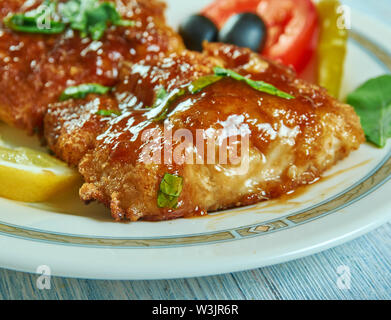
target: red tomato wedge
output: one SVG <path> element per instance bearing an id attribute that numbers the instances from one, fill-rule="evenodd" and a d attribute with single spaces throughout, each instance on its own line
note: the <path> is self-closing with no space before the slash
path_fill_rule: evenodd
<path id="1" fill-rule="evenodd" d="M 316 8 L 314 4 L 311 0 L 217 0 L 205 8 L 202 13 L 216 23 L 220 29 L 230 17 L 235 14 L 245 12 L 254 12 L 263 18 L 268 28 L 266 45 L 262 52 L 263 55 L 272 59 L 281 61 L 284 65 L 292 65 L 299 72 L 303 70 L 312 56 L 317 46 L 318 36 L 318 17 Z"/>

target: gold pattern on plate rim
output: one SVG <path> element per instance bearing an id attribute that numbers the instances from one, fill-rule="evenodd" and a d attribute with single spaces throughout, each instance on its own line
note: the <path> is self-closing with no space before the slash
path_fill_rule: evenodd
<path id="1" fill-rule="evenodd" d="M 208 244 L 244 239 L 286 229 L 306 223 L 326 215 L 340 208 L 358 200 L 363 196 L 373 190 L 388 179 L 391 175 L 391 158 L 389 158 L 375 173 L 348 191 L 334 199 L 299 214 L 293 214 L 287 217 L 249 227 L 241 227 L 226 231 L 214 232 L 196 235 L 152 238 L 139 238 L 129 239 L 86 237 L 74 235 L 65 235 L 35 230 L 30 230 L 16 226 L 0 224 L 0 234 L 16 237 L 29 240 L 41 241 L 58 244 L 108 248 L 156 248 Z M 391 56 L 385 51 L 370 40 L 352 30 L 349 37 L 357 42 L 372 53 L 391 71 Z"/>

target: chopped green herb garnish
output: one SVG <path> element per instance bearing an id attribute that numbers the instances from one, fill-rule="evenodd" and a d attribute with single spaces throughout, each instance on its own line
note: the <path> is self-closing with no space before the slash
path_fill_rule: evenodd
<path id="1" fill-rule="evenodd" d="M 163 88 L 165 87 L 162 87 L 157 91 L 155 101 L 153 107 L 154 108 L 158 107 L 164 100 L 168 95 L 167 91 Z"/>
<path id="2" fill-rule="evenodd" d="M 55 34 L 62 33 L 65 29 L 66 25 L 59 20 L 58 16 L 56 16 L 56 11 L 57 3 L 50 0 L 46 0 L 39 6 L 35 9 L 24 13 L 9 14 L 8 16 L 4 18 L 4 24 L 9 28 L 15 31 L 29 33 L 51 34 Z"/>
<path id="3" fill-rule="evenodd" d="M 201 91 L 208 86 L 215 83 L 219 81 L 223 78 L 222 76 L 214 75 L 209 75 L 201 77 L 200 78 L 192 82 L 188 88 L 190 93 L 195 94 Z"/>
<path id="4" fill-rule="evenodd" d="M 179 176 L 166 173 L 163 178 L 160 185 L 160 189 L 158 195 L 157 204 L 159 208 L 169 208 L 176 209 L 178 205 L 178 199 L 182 191 L 183 185 L 183 178 Z"/>
<path id="5" fill-rule="evenodd" d="M 65 29 L 65 24 L 60 22 L 50 21 L 50 27 L 46 28 L 42 25 L 40 27 L 40 19 L 44 19 L 40 16 L 36 17 L 32 17 L 21 14 L 8 15 L 4 20 L 4 24 L 9 28 L 15 31 L 28 33 L 51 34 L 57 34 L 62 33 Z"/>
<path id="6" fill-rule="evenodd" d="M 180 97 L 186 94 L 187 93 L 186 89 L 180 88 L 182 89 L 177 89 L 175 90 L 171 93 L 166 95 L 166 97 L 162 100 L 161 104 L 156 106 L 161 108 L 161 110 L 158 116 L 156 116 L 153 120 L 157 122 L 165 119 L 169 110 L 170 105 Z"/>
<path id="7" fill-rule="evenodd" d="M 368 141 L 369 141 L 382 148 L 385 147 L 388 138 L 391 138 L 391 75 L 385 75 L 369 80 L 349 95 L 346 101 L 353 106 L 361 119 L 361 123 Z"/>
<path id="8" fill-rule="evenodd" d="M 168 94 L 164 88 L 159 89 L 156 95 L 156 100 L 154 106 L 154 108 L 161 106 L 162 102 L 164 105 L 160 113 L 153 121 L 160 121 L 166 118 L 170 105 L 174 102 L 180 97 L 188 93 L 195 94 L 201 91 L 206 87 L 222 79 L 222 77 L 213 75 L 208 75 L 199 78 L 188 85 L 180 89 L 177 89 L 177 92 L 173 94 L 172 93 Z"/>
<path id="9" fill-rule="evenodd" d="M 157 200 L 157 204 L 159 208 L 164 208 L 177 209 L 178 205 L 178 197 L 170 196 L 167 195 L 159 191 Z"/>
<path id="10" fill-rule="evenodd" d="M 64 101 L 70 99 L 82 99 L 86 97 L 87 95 L 92 93 L 97 94 L 104 94 L 108 93 L 111 89 L 110 87 L 103 86 L 99 84 L 92 83 L 90 84 L 82 84 L 78 86 L 76 86 L 68 87 L 61 95 L 59 99 L 60 101 Z"/>
<path id="11" fill-rule="evenodd" d="M 30 33 L 51 34 L 55 34 L 63 32 L 68 24 L 71 29 L 80 31 L 80 36 L 85 37 L 89 36 L 94 40 L 99 40 L 107 29 L 110 24 L 116 26 L 134 26 L 134 22 L 129 20 L 123 20 L 117 10 L 114 3 L 108 2 L 101 2 L 98 0 L 71 0 L 57 5 L 56 1 L 47 0 L 40 6 L 36 9 L 25 13 L 18 13 L 7 16 L 4 20 L 4 24 L 9 28 L 15 31 Z"/>
<path id="12" fill-rule="evenodd" d="M 119 116 L 121 115 L 121 112 L 120 111 L 108 110 L 98 110 L 100 111 L 96 112 L 96 115 L 105 116 L 107 117 L 110 116 L 114 115 Z"/>
<path id="13" fill-rule="evenodd" d="M 165 174 L 165 175 L 160 185 L 160 191 L 164 193 L 171 196 L 179 197 L 182 191 L 183 178 L 179 176 L 170 174 Z"/>
<path id="14" fill-rule="evenodd" d="M 156 102 L 160 100 L 163 100 L 168 94 L 164 87 L 161 87 L 158 91 L 156 95 Z"/>
<path id="15" fill-rule="evenodd" d="M 90 36 L 94 40 L 98 40 L 101 38 L 108 27 L 109 23 L 118 26 L 133 26 L 135 22 L 127 20 L 122 20 L 121 17 L 117 11 L 114 3 L 108 2 L 100 2 L 97 0 L 70 0 L 60 6 L 59 7 L 60 15 L 69 23 L 71 28 L 75 30 L 79 30 L 82 37 Z"/>
<path id="16" fill-rule="evenodd" d="M 258 91 L 266 93 L 286 99 L 294 99 L 295 97 L 289 94 L 278 89 L 272 85 L 262 81 L 258 81 L 252 80 L 241 75 L 231 70 L 222 68 L 220 67 L 215 67 L 214 70 L 215 75 L 220 76 L 230 77 L 236 80 L 245 82 L 251 87 Z"/>

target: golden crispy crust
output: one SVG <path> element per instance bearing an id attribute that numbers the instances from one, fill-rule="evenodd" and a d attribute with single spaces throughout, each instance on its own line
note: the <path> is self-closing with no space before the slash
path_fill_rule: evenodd
<path id="1" fill-rule="evenodd" d="M 128 65 L 121 73 L 121 82 L 115 94 L 123 114 L 119 117 L 98 121 L 89 106 L 102 104 L 103 97 L 91 97 L 76 110 L 72 106 L 75 102 L 59 105 L 50 109 L 46 121 L 46 133 L 53 149 L 67 161 L 67 154 L 78 154 L 80 172 L 86 181 L 80 191 L 81 198 L 86 202 L 97 200 L 111 208 L 113 217 L 117 220 L 165 220 L 249 204 L 276 197 L 296 189 L 298 186 L 315 181 L 326 170 L 360 146 L 364 139 L 359 119 L 351 107 L 340 103 L 326 94 L 326 90 L 297 79 L 292 71 L 265 60 L 247 50 L 220 44 L 207 45 L 204 55 L 187 51 L 154 61 L 142 61 L 137 64 Z M 198 129 L 217 131 L 225 123 L 247 126 L 250 134 L 248 171 L 238 174 L 232 174 L 239 169 L 235 165 L 205 164 L 179 164 L 145 163 L 142 157 L 146 143 L 142 139 L 142 133 L 148 130 L 155 130 L 154 139 L 161 138 L 160 149 L 164 148 L 164 125 L 172 127 L 173 131 L 181 129 L 191 130 L 194 138 Z M 287 100 L 258 92 L 243 83 L 227 79 L 208 87 L 198 94 L 183 96 L 171 106 L 168 120 L 158 123 L 148 120 L 148 110 L 142 109 L 153 101 L 154 92 L 162 85 L 172 90 L 205 74 L 210 74 L 215 63 L 227 67 L 257 79 L 267 81 L 294 95 L 297 99 Z M 160 182 L 165 173 L 174 173 L 184 177 L 184 188 L 181 194 L 178 210 L 158 209 L 156 200 Z M 51 140 L 53 123 L 60 123 L 61 133 Z M 86 141 L 94 141 L 94 146 L 86 148 Z"/>

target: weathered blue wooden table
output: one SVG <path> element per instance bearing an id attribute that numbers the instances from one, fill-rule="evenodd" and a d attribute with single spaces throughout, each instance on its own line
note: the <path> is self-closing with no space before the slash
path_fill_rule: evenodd
<path id="1" fill-rule="evenodd" d="M 54 278 L 51 282 L 51 290 L 39 290 L 36 286 L 37 276 L 12 271 L 0 270 L 0 299 L 156 299 L 391 299 L 391 223 L 367 235 L 349 243 L 313 256 L 288 263 L 246 272 L 212 277 L 174 280 L 146 281 L 98 281 Z M 337 268 L 342 265 L 349 267 L 351 276 L 350 289 L 340 289 L 338 285 L 338 277 Z"/>
<path id="2" fill-rule="evenodd" d="M 37 276 L 0 269 L 0 299 L 391 299 L 391 224 L 388 224 L 373 232 L 349 243 L 313 256 L 288 263 L 246 272 L 210 277 L 191 279 L 151 281 L 99 281 L 53 278 L 50 290 L 39 290 L 36 285 Z M 391 0 L 366 1 L 362 0 L 346 0 L 345 3 L 374 16 L 391 25 Z M 342 266 L 345 271 L 344 276 L 348 275 L 345 270 L 350 270 L 350 284 L 345 280 L 342 285 L 338 268 Z"/>

